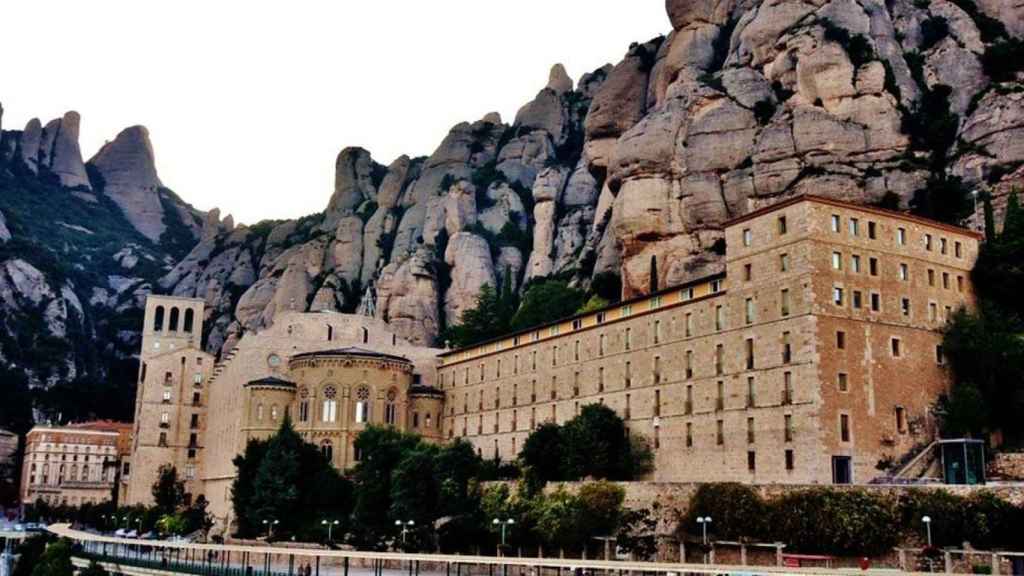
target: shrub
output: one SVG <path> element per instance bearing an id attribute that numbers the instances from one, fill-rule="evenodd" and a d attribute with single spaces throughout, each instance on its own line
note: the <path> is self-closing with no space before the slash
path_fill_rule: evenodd
<path id="1" fill-rule="evenodd" d="M 1015 80 L 1017 74 L 1024 71 L 1024 41 L 1016 38 L 1011 38 L 1000 40 L 988 46 L 982 57 L 983 70 L 994 82 L 1009 82 Z"/>
<path id="2" fill-rule="evenodd" d="M 893 529 L 898 519 L 897 508 L 893 499 L 857 490 L 839 490 L 818 488 L 791 493 L 774 500 L 771 505 L 770 518 L 774 538 L 788 543 L 788 550 L 799 552 L 855 556 L 881 554 L 892 548 L 898 542 L 898 533 Z"/>
<path id="3" fill-rule="evenodd" d="M 932 16 L 921 22 L 920 26 L 921 36 L 921 43 L 920 50 L 924 52 L 929 50 L 944 39 L 949 35 L 949 28 L 947 20 L 940 16 Z"/>
<path id="4" fill-rule="evenodd" d="M 737 483 L 716 483 L 701 485 L 691 499 L 686 515 L 680 519 L 680 531 L 696 536 L 700 535 L 701 528 L 695 520 L 701 516 L 710 516 L 713 520 L 713 528 L 716 539 L 731 540 L 765 540 L 768 535 L 768 506 L 753 487 Z"/>

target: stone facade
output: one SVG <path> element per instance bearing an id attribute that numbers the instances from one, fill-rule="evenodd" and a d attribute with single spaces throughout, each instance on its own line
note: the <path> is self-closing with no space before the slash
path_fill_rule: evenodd
<path id="1" fill-rule="evenodd" d="M 975 233 L 897 213 L 806 195 L 762 209 L 725 223 L 725 272 L 462 350 L 440 351 L 402 340 L 380 319 L 327 312 L 278 312 L 271 327 L 245 335 L 219 364 L 199 349 L 201 323 L 204 313 L 201 300 L 153 296 L 147 302 L 129 502 L 146 502 L 161 465 L 172 463 L 184 472 L 191 494 L 205 494 L 220 525 L 231 526 L 230 488 L 236 474 L 232 460 L 250 440 L 272 436 L 287 413 L 304 439 L 318 446 L 338 469 L 347 469 L 360 460 L 352 442 L 371 423 L 415 432 L 435 442 L 465 439 L 485 458 L 514 459 L 531 430 L 544 421 L 566 422 L 590 402 L 607 404 L 625 418 L 630 433 L 646 438 L 655 452 L 654 482 L 736 481 L 760 484 L 866 483 L 879 474 L 876 464 L 912 453 L 935 436 L 930 408 L 950 383 L 941 352 L 941 327 L 955 308 L 974 305 L 969 278 L 980 240 Z"/>
<path id="2" fill-rule="evenodd" d="M 610 308 L 467 349 L 441 354 L 440 385 L 447 395 L 445 430 L 448 438 L 465 438 L 487 457 L 514 458 L 530 431 L 543 421 L 566 422 L 588 403 L 605 403 L 625 418 L 631 433 L 645 436 L 655 452 L 654 480 L 681 482 L 724 480 L 758 483 L 864 483 L 877 475 L 876 463 L 901 456 L 933 438 L 929 408 L 948 385 L 939 330 L 953 309 L 974 304 L 968 276 L 977 254 L 979 238 L 971 232 L 899 214 L 820 198 L 800 197 L 726 223 L 726 273 L 623 303 Z"/>
<path id="3" fill-rule="evenodd" d="M 31 504 L 41 499 L 51 505 L 79 505 L 110 500 L 117 477 L 117 468 L 131 446 L 131 424 L 104 421 L 79 424 L 62 427 L 36 426 L 27 435 L 21 483 L 21 502 Z"/>
<path id="4" fill-rule="evenodd" d="M 315 445 L 340 469 L 348 468 L 358 460 L 353 444 L 355 436 L 369 424 L 388 425 L 418 433 L 431 440 L 441 440 L 442 393 L 433 386 L 438 350 L 416 346 L 397 336 L 386 323 L 367 317 L 325 312 L 313 313 L 281 312 L 272 327 L 245 335 L 219 363 L 199 349 L 202 325 L 172 324 L 169 319 L 176 307 L 182 320 L 190 309 L 196 319 L 204 316 L 201 300 L 151 295 L 147 302 L 136 416 L 136 442 L 132 453 L 128 503 L 149 503 L 151 487 L 164 464 L 175 465 L 191 494 L 209 498 L 211 512 L 222 527 L 231 524 L 230 488 L 235 476 L 234 457 L 244 450 L 248 441 L 272 436 L 288 413 L 298 433 Z M 161 322 L 157 313 L 162 307 L 165 317 Z"/>

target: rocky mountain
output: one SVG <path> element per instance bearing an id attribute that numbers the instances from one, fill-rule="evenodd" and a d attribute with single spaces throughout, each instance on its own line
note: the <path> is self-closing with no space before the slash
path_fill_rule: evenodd
<path id="1" fill-rule="evenodd" d="M 323 212 L 300 219 L 238 226 L 215 210 L 201 215 L 162 186 L 145 128 L 128 128 L 86 163 L 77 147 L 78 114 L 4 133 L 0 145 L 0 301 L 0 351 L 9 366 L 26 361 L 34 381 L 50 381 L 83 372 L 87 356 L 124 358 L 132 353 L 141 299 L 151 291 L 203 298 L 208 303 L 205 346 L 214 353 L 228 349 L 245 333 L 271 324 L 282 310 L 331 310 L 371 314 L 386 320 L 413 341 L 430 345 L 473 304 L 482 286 L 508 282 L 517 289 L 555 278 L 598 293 L 621 285 L 621 296 L 649 291 L 654 269 L 659 288 L 723 269 L 723 221 L 782 199 L 808 192 L 979 225 L 970 191 L 992 196 L 998 217 L 1008 192 L 1024 180 L 1024 3 L 998 0 L 667 0 L 668 35 L 632 45 L 620 61 L 572 80 L 561 65 L 552 68 L 546 85 L 507 124 L 497 113 L 454 126 L 429 157 L 400 157 L 385 165 L 361 148 L 346 148 L 337 156 L 334 189 Z M 75 349 L 73 354 L 37 354 L 41 337 L 55 349 Z M 39 335 L 18 328 L 42 318 Z"/>
<path id="2" fill-rule="evenodd" d="M 210 216 L 198 246 L 159 282 L 160 290 L 207 299 L 210 351 L 230 347 L 243 333 L 269 324 L 284 309 L 360 311 L 384 318 L 417 343 L 433 343 L 443 325 L 457 321 L 484 284 L 495 285 L 509 275 L 516 287 L 558 276 L 582 287 L 619 275 L 625 297 L 648 290 L 655 265 L 660 288 L 722 269 L 723 221 L 787 197 L 808 192 L 977 224 L 968 195 L 972 189 L 993 195 L 998 213 L 1008 191 L 1022 181 L 1024 158 L 1024 91 L 1019 67 L 999 55 L 1022 54 L 1024 5 L 991 0 L 670 0 L 665 3 L 672 29 L 667 36 L 631 46 L 622 60 L 572 81 L 560 65 L 553 68 L 547 85 L 506 125 L 497 114 L 455 126 L 429 158 L 400 157 L 385 167 L 360 147 L 344 149 L 337 158 L 334 192 L 324 212 L 299 220 L 236 227 Z"/>
<path id="3" fill-rule="evenodd" d="M 198 241 L 205 215 L 183 202 L 159 181 L 153 160 L 153 151 L 145 127 L 127 128 L 87 162 L 83 160 L 78 140 L 80 116 L 70 112 L 44 125 L 34 118 L 21 130 L 3 130 L 0 123 L 0 370 L 8 387 L 12 380 L 37 388 L 81 380 L 102 381 L 112 378 L 134 381 L 132 358 L 137 354 L 139 321 L 145 295 Z"/>

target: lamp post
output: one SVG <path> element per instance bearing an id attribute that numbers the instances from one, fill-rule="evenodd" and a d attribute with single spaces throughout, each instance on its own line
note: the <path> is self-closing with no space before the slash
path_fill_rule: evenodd
<path id="1" fill-rule="evenodd" d="M 341 522 L 339 520 L 335 520 L 331 521 L 324 519 L 326 520 L 322 520 L 321 524 L 327 526 L 328 532 L 328 541 L 332 541 L 332 530 L 333 526 L 337 525 Z"/>
<path id="2" fill-rule="evenodd" d="M 709 516 L 700 516 L 695 520 L 700 524 L 702 528 L 702 541 L 704 545 L 707 545 L 707 534 L 708 524 L 712 523 L 712 518 Z"/>
<path id="3" fill-rule="evenodd" d="M 707 531 L 708 525 L 712 522 L 712 518 L 709 516 L 700 516 L 695 520 L 701 525 L 702 531 L 702 542 L 704 550 L 704 559 L 705 563 L 708 563 L 709 559 Z"/>
<path id="4" fill-rule="evenodd" d="M 926 527 L 928 548 L 932 548 L 932 537 L 930 525 L 932 520 L 931 517 L 926 515 L 922 517 L 922 521 Z"/>
<path id="5" fill-rule="evenodd" d="M 279 524 L 279 520 L 263 520 L 262 523 L 263 525 L 267 526 L 268 533 L 267 538 L 269 540 L 272 538 L 273 528 L 275 525 Z"/>
<path id="6" fill-rule="evenodd" d="M 411 520 L 404 522 L 400 520 L 395 520 L 395 526 L 401 527 L 402 544 L 406 544 L 407 533 L 410 528 L 415 525 L 415 521 Z"/>
<path id="7" fill-rule="evenodd" d="M 504 520 L 500 520 L 496 518 L 491 521 L 494 526 L 500 526 L 501 540 L 501 548 L 504 548 L 506 545 L 506 529 L 511 526 L 515 524 L 515 519 L 509 518 Z"/>

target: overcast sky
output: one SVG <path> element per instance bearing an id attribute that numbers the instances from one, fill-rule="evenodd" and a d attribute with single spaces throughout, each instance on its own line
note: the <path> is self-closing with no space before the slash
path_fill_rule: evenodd
<path id="1" fill-rule="evenodd" d="M 545 84 L 551 64 L 562 61 L 573 78 L 622 57 L 632 41 L 643 41 L 671 30 L 662 0 L 466 0 L 200 1 L 149 2 L 110 0 L 99 2 L 33 0 L 6 3 L 0 37 L 5 47 L 0 73 L 0 102 L 4 107 L 4 129 L 20 128 L 33 116 L 45 121 L 72 109 L 82 113 L 82 149 L 86 159 L 127 125 L 144 124 L 150 129 L 162 182 L 200 209 L 219 207 L 247 224 L 266 218 L 291 218 L 323 210 L 332 191 L 334 158 L 345 145 L 366 147 L 378 162 L 388 164 L 400 154 L 429 155 L 453 125 L 498 110 L 506 121 Z"/>

